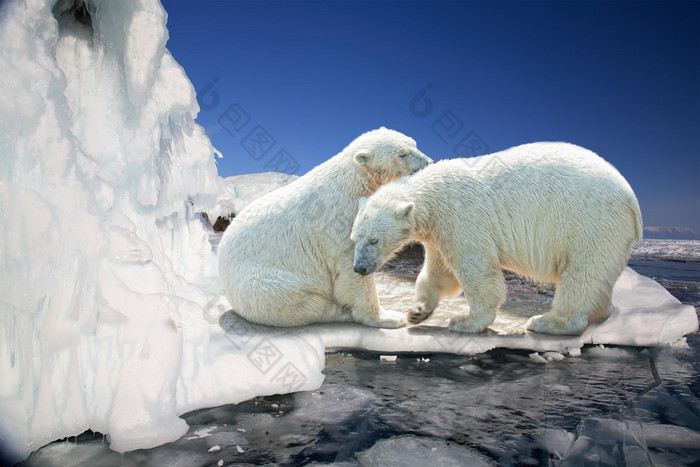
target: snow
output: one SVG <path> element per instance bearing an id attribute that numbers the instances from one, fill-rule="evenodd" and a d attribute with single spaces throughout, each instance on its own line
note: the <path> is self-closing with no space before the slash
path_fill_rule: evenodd
<path id="1" fill-rule="evenodd" d="M 627 270 L 618 282 L 613 299 L 618 310 L 612 318 L 577 337 L 547 336 L 522 333 L 522 324 L 538 307 L 507 310 L 485 335 L 470 336 L 447 332 L 445 325 L 450 313 L 467 311 L 463 298 L 444 302 L 436 314 L 420 326 L 394 330 L 375 329 L 349 323 L 311 326 L 303 329 L 275 329 L 252 325 L 232 314 L 220 293 L 214 252 L 200 211 L 216 216 L 239 212 L 252 200 L 294 179 L 281 174 L 262 174 L 220 179 L 215 164 L 216 151 L 194 119 L 199 109 L 191 82 L 167 49 L 166 14 L 158 0 L 87 0 L 17 0 L 4 4 L 0 21 L 0 298 L 0 448 L 12 462 L 52 441 L 91 429 L 106 434 L 110 447 L 119 452 L 152 447 L 180 438 L 188 429 L 180 415 L 194 409 L 236 403 L 256 396 L 316 389 L 322 384 L 326 349 L 347 348 L 377 350 L 393 357 L 400 352 L 480 353 L 496 347 L 528 349 L 547 362 L 578 354 L 583 344 L 670 345 L 698 327 L 694 308 L 681 305 L 657 283 Z M 434 452 L 446 461 L 462 462 L 474 454 L 447 443 L 424 445 L 402 439 L 378 443 L 361 458 L 369 462 L 405 453 Z M 370 396 L 359 390 L 353 398 L 345 392 L 323 396 L 299 395 L 307 412 L 317 418 L 334 419 L 365 405 Z M 413 283 L 378 274 L 378 288 L 385 307 L 404 311 L 413 299 Z M 560 437 L 559 447 L 567 447 L 569 436 Z M 195 436 L 206 438 L 212 432 L 205 430 Z"/>

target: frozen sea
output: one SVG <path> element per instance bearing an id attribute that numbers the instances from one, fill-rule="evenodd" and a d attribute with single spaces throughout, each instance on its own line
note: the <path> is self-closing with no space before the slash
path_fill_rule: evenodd
<path id="1" fill-rule="evenodd" d="M 32 454 L 21 466 L 79 466 L 160 465 L 177 466 L 249 464 L 313 465 L 548 465 L 697 465 L 700 461 L 700 335 L 696 332 L 676 347 L 654 348 L 586 346 L 581 355 L 541 364 L 528 356 L 529 352 L 498 349 L 471 357 L 440 354 L 398 354 L 392 363 L 377 353 L 345 350 L 326 354 L 325 383 L 316 391 L 261 397 L 241 403 L 195 411 L 183 416 L 190 428 L 186 435 L 174 442 L 151 449 L 119 454 L 109 449 L 101 434 L 87 432 L 78 437 L 57 441 Z M 655 279 L 686 305 L 700 306 L 700 241 L 647 240 L 634 251 L 629 265 L 638 272 Z M 548 301 L 551 297 L 551 290 L 508 277 L 509 301 Z M 420 250 L 413 248 L 383 268 L 383 274 L 414 278 L 422 260 Z"/>

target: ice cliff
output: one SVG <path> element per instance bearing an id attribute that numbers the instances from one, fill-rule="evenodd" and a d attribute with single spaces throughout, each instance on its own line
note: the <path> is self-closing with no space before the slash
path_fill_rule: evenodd
<path id="1" fill-rule="evenodd" d="M 256 395 L 261 388 L 251 383 L 249 361 L 216 360 L 216 337 L 230 344 L 202 314 L 217 288 L 214 256 L 199 212 L 214 205 L 224 188 L 216 170 L 211 142 L 194 120 L 199 109 L 192 84 L 167 49 L 166 13 L 158 0 L 28 0 L 3 3 L 0 21 L 0 309 L 0 442 L 9 460 L 17 460 L 50 441 L 89 429 L 108 434 L 111 448 L 122 451 L 153 446 L 178 438 L 188 429 L 178 415 L 199 406 L 239 401 Z M 322 359 L 310 357 L 308 387 L 320 385 L 323 349 L 319 339 L 306 346 Z M 285 389 L 281 383 L 270 383 L 265 390 L 276 393 Z"/>

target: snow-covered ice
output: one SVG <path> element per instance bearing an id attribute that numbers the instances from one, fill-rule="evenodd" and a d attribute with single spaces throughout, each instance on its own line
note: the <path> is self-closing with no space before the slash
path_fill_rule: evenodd
<path id="1" fill-rule="evenodd" d="M 276 189 L 286 185 L 299 178 L 298 176 L 275 172 L 264 172 L 266 173 L 247 174 L 227 177 L 223 179 L 225 186 L 226 192 L 232 202 L 233 208 L 233 213 L 238 214 L 248 204 L 258 198 Z"/>
<path id="2" fill-rule="evenodd" d="M 321 335 L 326 348 L 356 348 L 384 352 L 446 352 L 460 354 L 482 353 L 495 348 L 526 349 L 538 352 L 555 351 L 573 352 L 586 344 L 607 344 L 641 346 L 669 345 L 699 328 L 695 307 L 682 304 L 665 289 L 654 281 L 626 268 L 616 284 L 613 293 L 614 314 L 603 323 L 591 326 L 580 336 L 558 336 L 526 332 L 523 327 L 529 316 L 549 310 L 548 304 L 526 303 L 506 304 L 485 333 L 474 335 L 451 332 L 447 328 L 450 317 L 467 312 L 468 306 L 464 297 L 443 300 L 432 316 L 420 325 L 392 330 L 373 328 L 347 323 L 312 325 L 305 329 L 316 329 Z M 378 294 L 384 307 L 396 310 L 407 310 L 415 300 L 414 282 L 396 279 L 385 273 L 376 278 Z"/>
<path id="3" fill-rule="evenodd" d="M 468 336 L 447 332 L 443 325 L 449 313 L 467 306 L 462 298 L 444 302 L 438 313 L 420 326 L 396 330 L 375 329 L 349 324 L 314 326 L 303 329 L 272 329 L 251 325 L 229 312 L 218 286 L 215 256 L 201 212 L 229 214 L 267 191 L 290 181 L 280 175 L 256 175 L 225 181 L 218 176 L 212 144 L 194 119 L 198 111 L 194 90 L 184 71 L 167 50 L 166 14 L 158 0 L 34 0 L 6 2 L 0 21 L 0 316 L 0 443 L 12 462 L 50 442 L 91 429 L 105 434 L 112 450 L 127 451 L 156 446 L 180 438 L 188 429 L 180 415 L 195 409 L 239 402 L 255 396 L 315 389 L 322 383 L 325 349 L 346 347 L 397 352 L 479 353 L 497 347 L 576 353 L 585 342 L 642 345 L 670 344 L 698 327 L 693 308 L 682 306 L 656 283 L 626 270 L 615 290 L 616 316 L 578 337 L 535 336 L 517 331 L 532 308 L 509 309 L 485 336 Z M 412 282 L 380 274 L 377 281 L 385 306 L 403 310 L 413 298 Z M 436 450 L 447 459 L 460 459 L 470 454 L 444 442 L 414 448 Z M 381 459 L 382 453 L 404 449 L 400 440 L 366 452 L 368 459 Z M 338 411 L 315 412 L 307 405 L 311 417 L 343 417 Z M 352 403 L 367 404 L 372 396 L 360 395 Z M 242 439 L 236 445 L 240 454 L 247 449 Z"/>

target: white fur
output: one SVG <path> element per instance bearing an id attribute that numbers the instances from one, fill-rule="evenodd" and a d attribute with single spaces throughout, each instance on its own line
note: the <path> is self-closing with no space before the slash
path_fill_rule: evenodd
<path id="1" fill-rule="evenodd" d="M 357 216 L 352 234 L 356 246 L 355 267 L 370 273 L 406 242 L 416 240 L 423 243 L 427 255 L 416 285 L 417 303 L 409 311 L 409 321 L 416 323 L 429 316 L 442 298 L 464 291 L 470 306 L 470 314 L 452 319 L 450 329 L 463 332 L 481 332 L 492 322 L 506 292 L 502 268 L 539 282 L 557 284 L 552 311 L 529 319 L 528 330 L 559 334 L 579 334 L 591 323 L 602 322 L 613 312 L 610 300 L 613 285 L 628 262 L 630 249 L 642 237 L 642 222 L 638 203 L 630 186 L 614 167 L 590 151 L 568 143 L 532 143 L 480 158 L 444 160 L 432 165 L 414 175 L 384 186 L 368 199 L 364 211 Z"/>
<path id="2" fill-rule="evenodd" d="M 362 134 L 341 152 L 290 184 L 264 196 L 247 206 L 231 223 L 223 235 L 219 248 L 219 272 L 223 288 L 234 311 L 251 322 L 277 326 L 291 326 L 351 319 L 369 325 L 381 327 L 396 327 L 406 324 L 404 313 L 384 311 L 380 306 L 372 278 L 353 273 L 353 244 L 349 238 L 353 220 L 357 212 L 359 199 L 370 195 L 381 185 L 421 169 L 433 161 L 416 149 L 415 140 L 395 131 L 382 128 Z"/>

